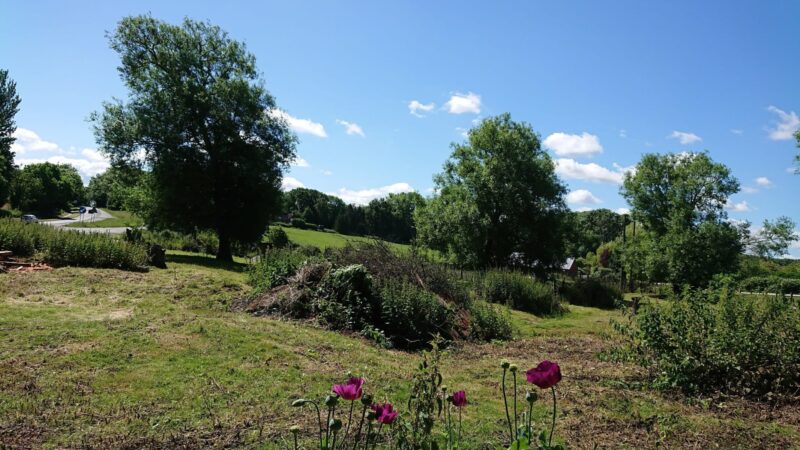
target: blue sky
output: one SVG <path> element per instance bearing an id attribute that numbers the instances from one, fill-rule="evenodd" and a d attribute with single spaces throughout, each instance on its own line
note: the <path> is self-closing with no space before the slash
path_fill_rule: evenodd
<path id="1" fill-rule="evenodd" d="M 103 36 L 123 16 L 148 12 L 160 19 L 176 23 L 186 16 L 219 24 L 255 54 L 266 85 L 298 131 L 300 164 L 288 174 L 286 185 L 303 185 L 336 194 L 351 202 L 365 202 L 384 193 L 414 189 L 427 195 L 450 147 L 478 119 L 505 112 L 534 126 L 558 164 L 558 172 L 569 187 L 571 208 L 626 208 L 618 192 L 622 171 L 638 162 L 642 153 L 708 150 L 713 158 L 728 165 L 745 189 L 732 198 L 730 217 L 755 222 L 785 214 L 800 222 L 800 177 L 788 172 L 797 150 L 789 133 L 800 126 L 799 46 L 800 2 L 788 1 L 650 2 L 632 1 L 492 2 L 350 2 L 346 1 L 216 2 L 5 2 L 0 22 L 0 66 L 9 69 L 23 101 L 18 119 L 18 163 L 45 160 L 73 162 L 86 177 L 103 170 L 107 162 L 98 154 L 87 116 L 112 96 L 126 96 L 116 71 L 118 59 Z"/>

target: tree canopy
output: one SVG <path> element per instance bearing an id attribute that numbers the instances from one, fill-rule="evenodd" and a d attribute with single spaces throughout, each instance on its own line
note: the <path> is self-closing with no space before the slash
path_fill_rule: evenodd
<path id="1" fill-rule="evenodd" d="M 96 206 L 104 208 L 117 209 L 133 209 L 130 199 L 139 185 L 143 182 L 146 173 L 141 169 L 120 164 L 117 164 L 112 166 L 103 173 L 93 176 L 90 180 L 87 190 L 87 198 L 92 201 L 96 201 Z"/>
<path id="2" fill-rule="evenodd" d="M 754 235 L 750 236 L 747 242 L 748 251 L 756 255 L 765 258 L 775 258 L 787 254 L 790 245 L 799 239 L 795 231 L 796 223 L 788 217 L 782 216 L 774 221 L 764 220 L 762 226 Z"/>
<path id="3" fill-rule="evenodd" d="M 172 25 L 147 16 L 125 17 L 110 36 L 110 45 L 121 57 L 120 73 L 129 93 L 127 103 L 117 100 L 103 104 L 103 110 L 93 116 L 97 140 L 101 149 L 115 162 L 136 163 L 141 153 L 150 172 L 148 188 L 152 204 L 145 219 L 150 226 L 175 228 L 179 230 L 214 229 L 219 237 L 218 259 L 231 260 L 231 240 L 254 241 L 262 235 L 271 217 L 277 214 L 282 172 L 294 157 L 296 138 L 276 110 L 275 101 L 260 81 L 254 56 L 217 26 L 187 19 L 180 25 Z"/>
<path id="4" fill-rule="evenodd" d="M 30 164 L 21 169 L 14 178 L 11 191 L 11 206 L 26 212 L 33 212 L 45 216 L 51 216 L 78 204 L 84 199 L 84 189 L 82 180 L 77 170 L 72 166 L 63 164 L 46 163 Z"/>
<path id="5" fill-rule="evenodd" d="M 597 210 L 574 212 L 569 214 L 569 231 L 566 252 L 568 256 L 584 256 L 588 253 L 597 251 L 600 246 L 621 236 L 624 225 L 623 216 L 607 209 L 595 209 Z"/>
<path id="6" fill-rule="evenodd" d="M 417 230 L 420 241 L 451 256 L 459 264 L 472 267 L 505 266 L 521 258 L 528 264 L 543 267 L 558 264 L 563 256 L 563 222 L 567 211 L 564 200 L 565 187 L 555 174 L 553 161 L 541 147 L 539 137 L 527 123 L 513 121 L 508 113 L 482 120 L 477 127 L 469 130 L 467 142 L 451 144 L 452 154 L 445 163 L 443 172 L 434 178 L 438 192 L 425 208 L 419 209 L 415 217 Z"/>
<path id="7" fill-rule="evenodd" d="M 14 152 L 11 151 L 11 146 L 16 139 L 12 136 L 16 130 L 15 117 L 19 110 L 19 105 L 21 101 L 16 91 L 16 83 L 9 78 L 9 71 L 0 68 L 0 207 L 8 199 L 10 192 L 12 180 L 15 172 L 14 157 Z"/>

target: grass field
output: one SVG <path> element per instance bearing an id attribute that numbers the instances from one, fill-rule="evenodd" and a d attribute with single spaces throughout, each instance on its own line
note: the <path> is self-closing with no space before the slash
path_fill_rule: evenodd
<path id="1" fill-rule="evenodd" d="M 105 219 L 91 222 L 87 221 L 72 223 L 65 226 L 69 227 L 94 228 L 130 227 L 137 227 L 143 225 L 143 221 L 128 211 L 102 209 L 112 215 L 112 218 Z"/>
<path id="2" fill-rule="evenodd" d="M 209 257 L 171 251 L 167 269 L 138 274 L 114 270 L 65 268 L 47 272 L 0 274 L 0 448 L 288 448 L 282 438 L 293 423 L 303 426 L 303 439 L 312 439 L 312 415 L 290 407 L 290 398 L 324 394 L 349 371 L 367 377 L 367 388 L 379 399 L 389 398 L 402 408 L 406 400 L 408 379 L 419 360 L 418 354 L 384 350 L 363 339 L 323 330 L 316 326 L 230 312 L 231 302 L 249 292 L 242 262 L 221 265 Z M 545 358 L 560 362 L 564 378 L 559 387 L 559 421 L 556 435 L 575 448 L 761 448 L 800 448 L 800 406 L 775 406 L 727 398 L 693 400 L 648 389 L 646 374 L 636 366 L 601 361 L 596 354 L 614 345 L 608 322 L 619 312 L 572 306 L 563 317 L 542 319 L 518 312 L 511 313 L 520 338 L 510 343 L 467 344 L 448 350 L 444 358 L 445 383 L 453 389 L 466 389 L 470 403 L 464 415 L 466 448 L 497 448 L 503 437 L 503 408 L 499 393 L 499 360 L 506 357 L 524 369 Z M 548 418 L 550 402 L 540 401 L 534 406 L 535 422 L 541 427 Z"/>

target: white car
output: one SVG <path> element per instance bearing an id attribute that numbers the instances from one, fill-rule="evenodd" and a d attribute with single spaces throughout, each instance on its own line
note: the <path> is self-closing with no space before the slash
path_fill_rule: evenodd
<path id="1" fill-rule="evenodd" d="M 24 223 L 37 223 L 40 221 L 39 220 L 35 215 L 31 214 L 25 214 L 27 215 L 22 215 L 20 219 Z"/>

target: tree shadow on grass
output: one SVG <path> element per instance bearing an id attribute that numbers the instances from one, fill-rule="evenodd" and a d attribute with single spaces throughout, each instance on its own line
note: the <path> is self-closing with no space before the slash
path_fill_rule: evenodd
<path id="1" fill-rule="evenodd" d="M 174 254 L 166 253 L 166 261 L 169 265 L 170 262 L 176 263 L 193 265 L 217 269 L 221 269 L 240 273 L 245 272 L 247 268 L 247 264 L 240 262 L 226 262 L 216 260 L 214 256 L 201 254 Z"/>

